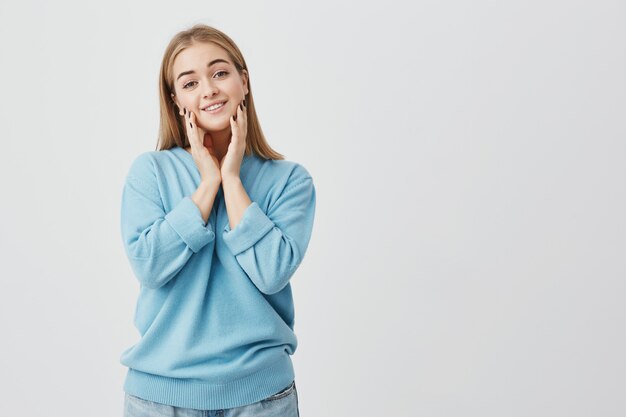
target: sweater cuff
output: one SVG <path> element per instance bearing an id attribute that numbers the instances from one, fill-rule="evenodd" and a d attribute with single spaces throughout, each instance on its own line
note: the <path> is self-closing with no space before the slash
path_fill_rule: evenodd
<path id="1" fill-rule="evenodd" d="M 237 255 L 251 247 L 276 226 L 268 216 L 262 211 L 257 202 L 253 201 L 246 209 L 240 221 L 237 225 L 234 230 L 231 230 L 228 221 L 223 230 L 223 239 L 233 255 Z"/>
<path id="2" fill-rule="evenodd" d="M 190 196 L 185 196 L 170 212 L 165 215 L 165 219 L 178 234 L 188 247 L 195 253 L 196 253 L 216 237 L 211 228 L 210 222 L 205 223 L 201 215 L 200 210 L 193 201 Z"/>

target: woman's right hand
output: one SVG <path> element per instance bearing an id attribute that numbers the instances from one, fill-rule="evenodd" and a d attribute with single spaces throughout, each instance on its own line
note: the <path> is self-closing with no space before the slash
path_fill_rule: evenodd
<path id="1" fill-rule="evenodd" d="M 185 123 L 187 134 L 191 148 L 191 154 L 199 170 L 202 182 L 214 182 L 217 184 L 221 184 L 221 174 L 219 161 L 216 156 L 214 151 L 212 139 L 209 133 L 205 131 L 196 124 L 196 114 L 184 108 L 185 116 Z M 209 143 L 205 147 L 205 141 Z"/>

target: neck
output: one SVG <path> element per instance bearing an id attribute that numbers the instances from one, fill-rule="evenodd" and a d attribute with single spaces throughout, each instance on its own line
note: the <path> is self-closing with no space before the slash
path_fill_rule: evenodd
<path id="1" fill-rule="evenodd" d="M 217 159 L 221 161 L 226 154 L 231 140 L 231 129 L 232 128 L 228 127 L 223 130 L 219 131 L 214 131 L 210 133 L 210 140 L 207 132 L 205 135 L 203 143 L 205 147 L 209 147 L 212 141 L 214 151 Z M 189 146 L 184 149 L 191 153 L 191 147 Z"/>
<path id="2" fill-rule="evenodd" d="M 230 126 L 224 130 L 210 133 L 211 140 L 215 151 L 216 157 L 221 161 L 228 151 L 228 147 L 230 143 L 232 134 Z M 205 136 L 205 145 L 210 143 Z"/>

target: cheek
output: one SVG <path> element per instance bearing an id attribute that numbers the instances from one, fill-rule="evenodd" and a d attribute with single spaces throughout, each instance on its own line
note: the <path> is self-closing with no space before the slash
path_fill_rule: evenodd
<path id="1" fill-rule="evenodd" d="M 193 109 L 195 105 L 193 100 L 188 97 L 187 97 L 180 99 L 181 109 L 182 110 L 184 109 L 182 108 Z"/>

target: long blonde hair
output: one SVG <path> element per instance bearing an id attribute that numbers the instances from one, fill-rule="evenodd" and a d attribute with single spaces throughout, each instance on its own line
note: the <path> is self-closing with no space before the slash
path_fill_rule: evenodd
<path id="1" fill-rule="evenodd" d="M 245 155 L 255 154 L 264 159 L 284 159 L 283 155 L 272 149 L 267 142 L 261 128 L 255 109 L 248 68 L 242 54 L 233 40 L 224 33 L 213 27 L 203 24 L 196 24 L 190 28 L 176 34 L 172 39 L 166 49 L 161 64 L 159 79 L 160 124 L 158 140 L 156 150 L 163 150 L 170 149 L 176 146 L 183 147 L 188 147 L 189 143 L 183 121 L 179 116 L 176 109 L 176 105 L 171 96 L 174 92 L 174 85 L 173 62 L 180 52 L 189 47 L 195 42 L 211 42 L 223 48 L 228 54 L 240 75 L 244 69 L 248 72 L 248 93 L 245 97 L 247 109 L 248 130 L 246 136 L 246 146 Z"/>

